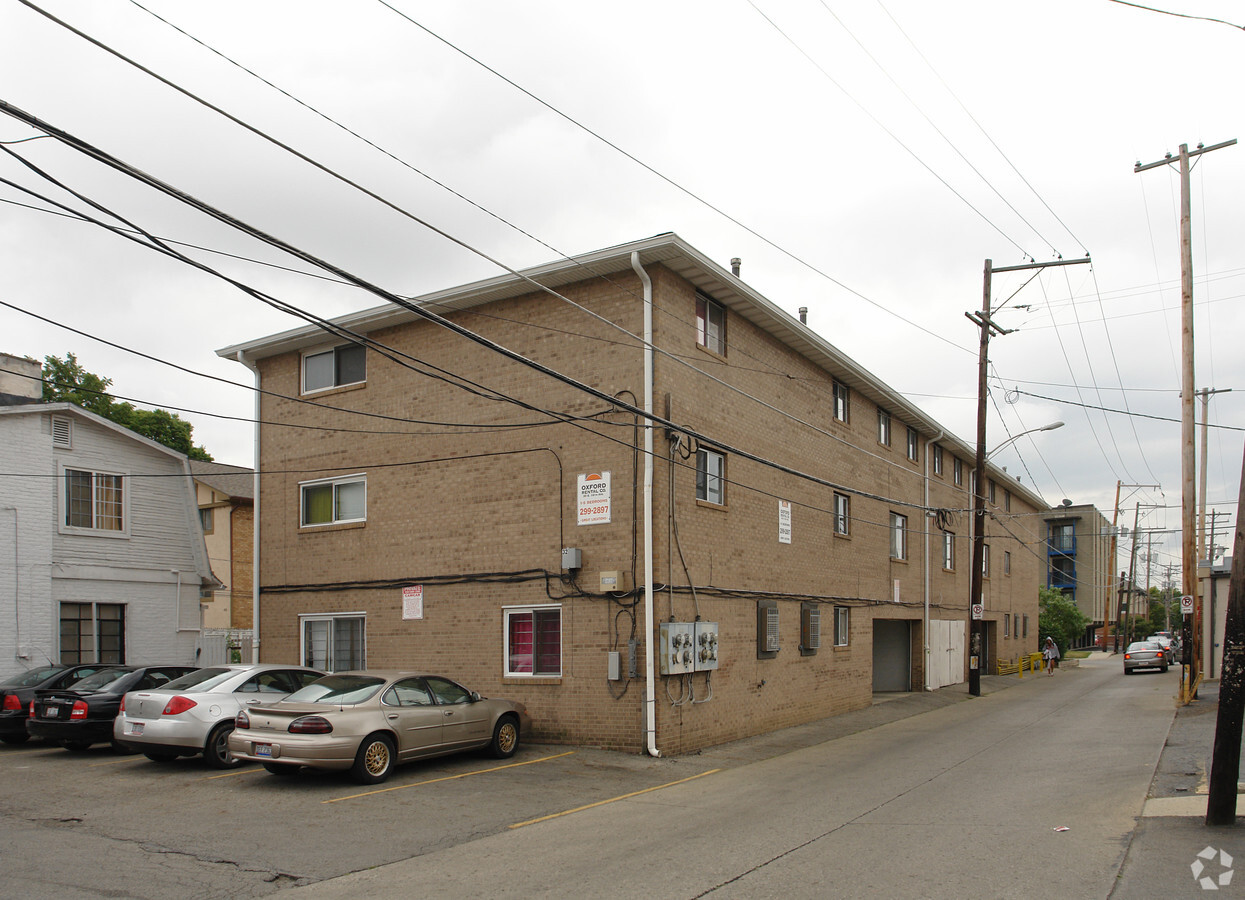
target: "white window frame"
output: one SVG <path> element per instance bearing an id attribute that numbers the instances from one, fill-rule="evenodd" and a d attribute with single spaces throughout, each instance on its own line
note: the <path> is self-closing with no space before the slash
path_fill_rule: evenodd
<path id="1" fill-rule="evenodd" d="M 941 445 L 935 444 L 926 452 L 930 452 L 932 456 L 932 461 L 933 475 L 942 477 L 943 473 L 943 449 Z"/>
<path id="2" fill-rule="evenodd" d="M 1011 575 L 1011 551 L 1004 551 L 1003 560 L 1003 573 L 1006 577 Z"/>
<path id="3" fill-rule="evenodd" d="M 705 349 L 720 356 L 726 356 L 726 307 L 703 293 L 697 292 L 696 296 L 697 330 L 697 344 Z M 702 317 L 700 309 L 703 303 L 705 312 Z"/>
<path id="4" fill-rule="evenodd" d="M 58 489 L 58 532 L 62 534 L 128 539 L 130 535 L 131 509 L 130 497 L 131 483 L 128 471 L 91 469 L 73 465 L 60 464 L 59 468 Z M 68 524 L 69 502 L 67 479 L 69 471 L 90 475 L 92 522 L 90 526 Z M 99 494 L 101 477 L 120 478 L 121 504 L 121 528 L 110 529 L 98 527 L 103 510 L 102 504 L 106 502 Z"/>
<path id="5" fill-rule="evenodd" d="M 366 473 L 357 473 L 349 475 L 331 478 L 310 480 L 299 483 L 299 528 L 317 528 L 335 525 L 366 522 L 367 518 L 367 482 Z M 306 495 L 307 489 L 325 486 L 330 485 L 333 489 L 333 511 L 331 520 L 324 522 L 307 522 Z M 339 494 L 340 486 L 359 483 L 363 485 L 362 517 L 338 518 Z"/>
<path id="6" fill-rule="evenodd" d="M 834 647 L 849 647 L 850 639 L 850 607 L 836 606 L 834 610 Z"/>
<path id="7" fill-rule="evenodd" d="M 834 533 L 841 536 L 848 536 L 851 532 L 851 504 L 849 495 L 835 492 L 834 497 Z"/>
<path id="8" fill-rule="evenodd" d="M 963 465 L 961 460 L 957 457 L 953 457 L 953 483 L 958 486 L 963 486 Z"/>
<path id="9" fill-rule="evenodd" d="M 299 614 L 300 659 L 310 668 L 321 668 L 327 672 L 367 669 L 367 614 L 363 611 L 352 612 Z M 362 621 L 361 638 L 361 659 L 357 660 L 357 665 L 353 664 L 354 660 L 343 669 L 335 668 L 336 646 L 336 622 L 345 620 L 358 620 Z M 330 623 L 327 633 L 327 641 L 324 661 L 318 665 L 313 665 L 308 653 L 307 642 L 307 625 L 314 622 L 325 622 Z"/>
<path id="10" fill-rule="evenodd" d="M 982 574 L 983 578 L 990 578 L 990 544 L 983 544 L 982 567 Z"/>
<path id="11" fill-rule="evenodd" d="M 912 461 L 918 461 L 919 457 L 919 436 L 917 430 L 908 425 L 907 430 L 907 458 Z"/>
<path id="12" fill-rule="evenodd" d="M 907 560 L 907 516 L 892 512 L 890 512 L 890 550 L 892 559 L 901 560 Z"/>
<path id="13" fill-rule="evenodd" d="M 526 606 L 502 607 L 502 642 L 503 646 L 502 669 L 504 678 L 561 678 L 564 667 L 564 656 L 565 642 L 563 638 L 565 618 L 562 613 L 563 609 L 561 604 L 543 604 Z M 511 656 L 510 649 L 510 619 L 516 615 L 531 615 L 533 619 L 533 629 L 535 629 L 536 613 L 558 612 L 558 670 L 554 672 L 536 672 L 536 635 L 533 631 L 532 672 L 512 671 L 510 665 Z"/>
<path id="14" fill-rule="evenodd" d="M 726 456 L 718 451 L 702 448 L 697 451 L 696 476 L 696 500 L 725 507 L 726 476 L 725 472 Z M 710 470 L 710 460 L 717 460 L 716 472 Z"/>
<path id="15" fill-rule="evenodd" d="M 877 411 L 878 434 L 877 432 L 878 443 L 888 447 L 891 446 L 891 414 L 886 410 L 879 407 Z"/>
<path id="16" fill-rule="evenodd" d="M 346 386 L 366 383 L 367 355 L 366 345 L 347 342 L 339 344 L 320 346 L 303 352 L 300 361 L 300 385 L 302 394 L 312 394 Z M 364 369 L 363 376 L 360 380 L 338 382 L 338 365 L 337 354 L 344 349 L 360 347 L 364 355 Z M 332 353 L 333 376 L 330 384 L 310 388 L 307 383 L 307 371 L 308 361 L 313 358 L 324 356 Z"/>
<path id="17" fill-rule="evenodd" d="M 850 404 L 850 395 L 849 388 L 841 382 L 835 380 L 832 384 L 833 408 L 833 416 L 835 420 L 845 423 L 849 422 Z"/>
<path id="18" fill-rule="evenodd" d="M 955 537 L 954 533 L 948 532 L 944 532 L 943 537 L 943 569 L 946 571 L 955 571 Z"/>
<path id="19" fill-rule="evenodd" d="M 129 614 L 128 603 L 107 603 L 78 600 L 65 600 L 57 604 L 57 659 L 66 664 L 122 665 L 126 663 L 126 657 L 128 638 Z M 71 661 L 65 662 L 66 647 L 62 644 L 64 621 L 90 622 L 90 633 L 78 630 L 78 639 L 87 638 L 91 640 L 91 649 L 84 653 L 80 647 L 72 652 L 76 658 Z M 103 627 L 102 623 L 108 621 L 117 621 L 121 622 L 119 646 L 116 659 L 104 660 L 101 646 Z M 75 617 L 71 620 L 64 619 L 64 608 L 69 605 L 90 608 L 90 618 Z M 115 618 L 101 618 L 100 607 L 119 608 L 121 614 Z"/>

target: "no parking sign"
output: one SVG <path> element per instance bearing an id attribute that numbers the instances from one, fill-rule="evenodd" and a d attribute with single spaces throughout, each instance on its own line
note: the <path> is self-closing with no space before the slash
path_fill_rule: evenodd
<path id="1" fill-rule="evenodd" d="M 1192 615 L 1194 611 L 1194 599 L 1192 595 L 1181 595 L 1181 613 L 1184 615 Z"/>

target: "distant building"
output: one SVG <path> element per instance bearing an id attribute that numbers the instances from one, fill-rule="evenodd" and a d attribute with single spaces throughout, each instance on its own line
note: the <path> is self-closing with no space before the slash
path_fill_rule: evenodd
<path id="1" fill-rule="evenodd" d="M 1078 646 L 1094 646 L 1109 619 L 1113 628 L 1116 614 L 1112 591 L 1114 566 L 1110 559 L 1111 547 L 1111 525 L 1092 504 L 1057 506 L 1043 513 L 1047 531 L 1046 552 L 1046 587 L 1063 591 L 1090 621 Z"/>
<path id="2" fill-rule="evenodd" d="M 194 476 L 199 513 L 211 568 L 220 585 L 202 597 L 204 634 L 224 640 L 222 649 L 213 648 L 210 663 L 240 661 L 250 658 L 253 619 L 254 473 L 253 469 L 191 459 L 190 464 Z"/>

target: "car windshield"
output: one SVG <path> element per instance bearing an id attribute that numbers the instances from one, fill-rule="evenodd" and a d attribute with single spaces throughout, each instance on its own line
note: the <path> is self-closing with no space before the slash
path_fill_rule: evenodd
<path id="1" fill-rule="evenodd" d="M 96 691 L 101 690 L 111 685 L 130 673 L 130 670 L 122 669 L 103 669 L 70 685 L 70 689 L 77 691 Z"/>
<path id="2" fill-rule="evenodd" d="M 40 683 L 60 671 L 64 670 L 64 666 L 47 666 L 31 670 L 5 683 L 5 687 L 24 687 Z"/>
<path id="3" fill-rule="evenodd" d="M 1128 651 L 1155 650 L 1162 649 L 1159 644 L 1152 642 L 1135 642 L 1128 646 Z"/>
<path id="4" fill-rule="evenodd" d="M 160 686 L 159 690 L 186 690 L 193 688 L 199 691 L 207 691 L 211 690 L 236 673 L 236 670 L 217 667 L 210 667 L 193 671 L 172 680 Z"/>
<path id="5" fill-rule="evenodd" d="M 385 680 L 376 676 L 354 675 L 330 675 L 319 679 L 287 696 L 285 702 L 306 702 L 336 704 L 352 704 L 364 701 L 371 697 L 385 684 Z"/>

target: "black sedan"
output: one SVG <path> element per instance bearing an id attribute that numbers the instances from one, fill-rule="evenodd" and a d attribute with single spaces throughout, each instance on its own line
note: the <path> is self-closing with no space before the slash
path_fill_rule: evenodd
<path id="1" fill-rule="evenodd" d="M 78 751 L 87 750 L 92 744 L 113 741 L 113 721 L 119 712 L 124 694 L 128 691 L 157 688 L 180 676 L 195 670 L 194 666 L 116 666 L 103 669 L 67 688 L 37 691 L 31 705 L 26 725 L 29 735 L 58 743 L 67 749 Z"/>
<path id="2" fill-rule="evenodd" d="M 37 690 L 63 688 L 104 668 L 102 664 L 89 664 L 70 666 L 52 664 L 28 670 L 0 683 L 0 741 L 11 744 L 25 743 L 30 737 L 26 727 L 30 704 Z"/>

